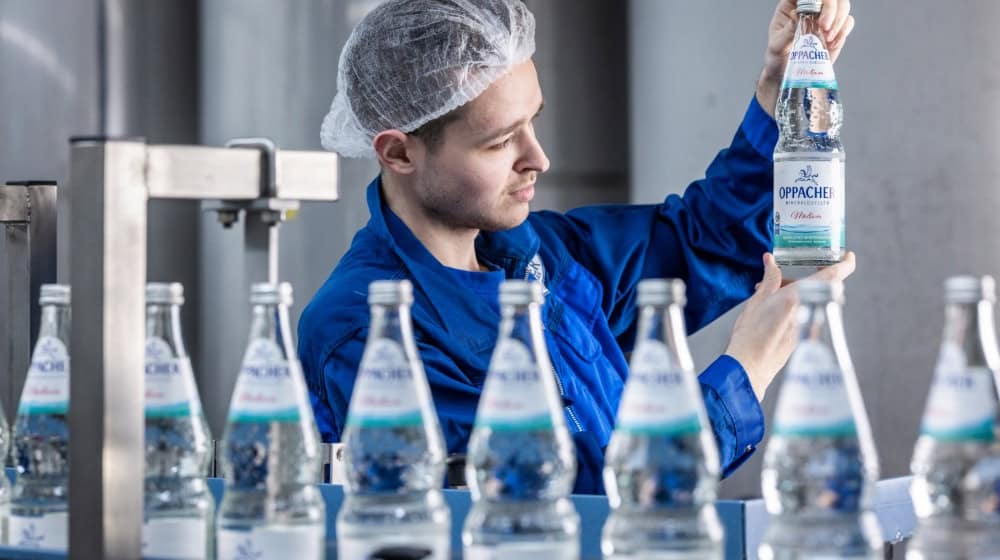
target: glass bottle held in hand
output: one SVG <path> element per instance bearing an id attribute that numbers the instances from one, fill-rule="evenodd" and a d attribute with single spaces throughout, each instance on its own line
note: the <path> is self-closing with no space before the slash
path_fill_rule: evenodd
<path id="1" fill-rule="evenodd" d="M 466 475 L 474 501 L 463 528 L 464 559 L 472 560 L 517 558 L 527 560 L 577 560 L 580 555 L 579 517 L 568 497 L 573 487 L 576 466 L 574 445 L 568 430 L 552 367 L 548 356 L 541 324 L 542 286 L 536 282 L 509 280 L 500 285 L 501 318 L 498 341 L 491 359 L 478 406 L 474 428 L 469 442 Z"/>
<path id="2" fill-rule="evenodd" d="M 761 560 L 881 559 L 882 535 L 872 509 L 874 485 L 878 478 L 877 456 L 866 413 L 848 350 L 841 316 L 842 284 L 803 279 L 797 283 L 800 302 L 798 312 L 799 342 L 786 367 L 773 422 L 773 432 L 766 449 L 762 474 L 762 491 L 766 507 L 772 518 L 759 553 Z"/>
<path id="3" fill-rule="evenodd" d="M 68 349 L 70 342 L 70 289 L 68 285 L 42 285 L 40 291 L 41 321 L 38 336 L 18 408 L 13 439 L 17 476 L 12 493 L 8 543 L 13 546 L 54 550 L 67 550 L 68 539 L 69 424 L 68 419 L 70 361 Z"/>
<path id="4" fill-rule="evenodd" d="M 263 284 L 252 285 L 251 301 L 253 308 L 249 340 L 231 402 L 221 449 L 220 461 L 225 481 L 225 489 L 217 518 L 217 555 L 219 560 L 235 558 L 290 558 L 313 560 L 324 558 L 326 528 L 324 503 L 317 486 L 321 465 L 318 435 L 302 372 L 292 342 L 287 309 L 292 297 L 290 284 Z"/>
<path id="5" fill-rule="evenodd" d="M 450 560 L 450 513 L 441 493 L 445 470 L 445 451 L 442 434 L 433 405 L 430 389 L 417 351 L 409 313 L 413 299 L 411 282 L 403 281 L 373 281 L 369 287 L 368 301 L 371 307 L 371 326 L 352 395 L 343 436 L 346 477 L 344 502 L 337 517 L 338 558 L 418 557 L 439 560 Z"/>
<path id="6" fill-rule="evenodd" d="M 913 476 L 911 494 L 918 521 L 917 529 L 907 548 L 907 558 L 911 560 L 1000 560 L 1000 443 L 998 439 L 998 378 L 1000 366 L 994 323 L 995 284 L 992 277 L 950 277 L 945 284 L 945 325 L 936 368 L 911 466 Z"/>
<path id="7" fill-rule="evenodd" d="M 818 20 L 823 4 L 822 0 L 798 0 L 799 21 L 786 69 L 775 112 L 779 130 L 779 138 L 774 151 L 774 213 L 773 218 L 774 254 L 779 265 L 828 265 L 842 260 L 845 254 L 845 155 L 840 136 L 843 112 L 831 58 Z"/>
<path id="8" fill-rule="evenodd" d="M 638 289 L 640 320 L 637 341 L 632 354 L 629 375 L 618 412 L 615 430 L 607 450 L 604 476 L 612 511 L 604 527 L 601 550 L 607 560 L 721 560 L 723 530 L 714 505 L 720 468 L 718 454 L 687 345 L 683 314 L 685 287 L 682 280 L 651 279 L 640 282 Z"/>
<path id="9" fill-rule="evenodd" d="M 183 286 L 177 283 L 149 283 L 146 289 L 145 398 L 145 497 L 143 539 L 143 555 L 159 558 L 190 559 L 210 557 L 212 552 L 211 530 L 213 523 L 214 501 L 206 481 L 211 439 L 202 409 L 189 357 L 186 352 L 181 332 L 180 309 L 184 301 Z"/>

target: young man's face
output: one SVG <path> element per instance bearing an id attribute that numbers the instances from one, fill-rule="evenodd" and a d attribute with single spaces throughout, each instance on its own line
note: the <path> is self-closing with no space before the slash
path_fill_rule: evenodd
<path id="1" fill-rule="evenodd" d="M 542 94 L 534 65 L 530 60 L 515 67 L 507 74 L 495 82 L 480 96 L 462 108 L 460 119 L 445 126 L 440 144 L 414 161 L 416 168 L 415 193 L 426 214 L 447 227 L 491 231 L 510 229 L 522 223 L 527 218 L 537 176 L 548 168 L 549 162 L 535 136 L 533 122 L 542 107 Z"/>

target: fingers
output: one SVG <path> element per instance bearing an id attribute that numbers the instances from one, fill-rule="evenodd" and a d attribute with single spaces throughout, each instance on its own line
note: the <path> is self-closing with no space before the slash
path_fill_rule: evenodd
<path id="1" fill-rule="evenodd" d="M 828 31 L 832 28 L 838 14 L 839 5 L 847 0 L 824 0 L 822 10 L 819 19 L 820 26 L 823 30 Z"/>
<path id="2" fill-rule="evenodd" d="M 764 271 L 764 276 L 758 286 L 756 295 L 766 296 L 771 294 L 778 290 L 782 284 L 782 273 L 771 253 L 765 253 L 763 257 Z"/>
<path id="3" fill-rule="evenodd" d="M 826 38 L 828 43 L 832 42 L 840 33 L 850 16 L 850 12 L 851 4 L 850 0 L 839 0 L 837 7 L 836 13 L 830 26 L 826 28 L 827 34 Z"/>
<path id="4" fill-rule="evenodd" d="M 827 43 L 831 54 L 831 58 L 835 61 L 844 45 L 849 34 L 853 31 L 855 24 L 855 18 L 852 16 L 848 16 L 843 26 L 839 30 L 836 36 L 832 40 Z"/>
<path id="5" fill-rule="evenodd" d="M 854 252 L 848 252 L 844 259 L 840 262 L 821 269 L 807 278 L 813 280 L 820 280 L 829 282 L 842 281 L 852 274 L 856 267 L 856 258 Z"/>

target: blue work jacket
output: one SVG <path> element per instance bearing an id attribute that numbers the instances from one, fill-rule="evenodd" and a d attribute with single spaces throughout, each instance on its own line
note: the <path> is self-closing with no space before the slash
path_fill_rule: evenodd
<path id="1" fill-rule="evenodd" d="M 687 285 L 686 324 L 693 333 L 751 295 L 763 273 L 761 255 L 771 249 L 772 154 L 778 131 L 774 122 L 753 99 L 729 148 L 722 150 L 707 169 L 705 178 L 690 184 L 682 196 L 672 195 L 656 205 L 610 205 L 579 208 L 564 214 L 548 211 L 532 212 L 524 223 L 508 231 L 480 234 L 476 241 L 477 256 L 512 278 L 540 277 L 547 291 L 543 312 L 546 343 L 561 387 L 565 416 L 575 441 L 578 460 L 577 493 L 603 493 L 601 469 L 628 371 L 625 355 L 633 346 L 637 320 L 637 284 L 644 278 L 682 278 Z M 379 279 L 408 279 L 414 286 L 412 317 L 417 347 L 424 365 L 449 453 L 465 452 L 500 321 L 495 294 L 488 296 L 439 263 L 384 202 L 378 177 L 368 187 L 367 198 L 371 219 L 353 238 L 352 245 L 303 312 L 298 327 L 298 350 L 323 442 L 340 440 L 369 326 L 368 284 Z M 743 367 L 734 359 L 723 354 L 698 375 L 709 419 L 716 435 L 724 476 L 730 473 L 752 453 L 764 434 L 764 416 Z"/>

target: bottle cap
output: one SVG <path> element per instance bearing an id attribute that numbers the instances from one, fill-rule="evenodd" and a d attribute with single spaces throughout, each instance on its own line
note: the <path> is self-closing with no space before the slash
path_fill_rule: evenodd
<path id="1" fill-rule="evenodd" d="M 538 281 L 515 280 L 506 280 L 501 284 L 499 292 L 499 301 L 501 305 L 524 305 L 533 303 L 538 304 L 542 304 L 544 300 L 542 285 Z"/>
<path id="2" fill-rule="evenodd" d="M 290 284 L 286 282 L 282 282 L 277 284 L 269 283 L 256 283 L 252 285 L 250 300 L 252 304 L 291 305 L 292 301 L 292 288 Z"/>
<path id="3" fill-rule="evenodd" d="M 182 305 L 184 302 L 184 289 L 182 284 L 176 282 L 170 283 L 148 283 L 146 287 L 146 303 L 158 305 Z"/>
<path id="4" fill-rule="evenodd" d="M 992 302 L 996 301 L 995 282 L 992 276 L 980 276 L 962 275 L 947 278 L 945 282 L 945 300 L 949 303 L 975 303 L 981 300 Z"/>
<path id="5" fill-rule="evenodd" d="M 797 9 L 798 13 L 813 13 L 817 14 L 821 12 L 823 3 L 822 0 L 798 0 L 797 5 Z"/>
<path id="6" fill-rule="evenodd" d="M 377 280 L 369 283 L 368 294 L 368 301 L 369 305 L 407 305 L 412 304 L 413 298 L 412 283 L 408 280 Z"/>
<path id="7" fill-rule="evenodd" d="M 821 280 L 815 280 L 805 279 L 796 282 L 800 302 L 813 304 L 833 302 L 838 303 L 843 303 L 844 297 L 844 290 L 843 283 L 839 281 L 832 282 Z"/>
<path id="8" fill-rule="evenodd" d="M 54 304 L 59 305 L 70 305 L 71 290 L 70 286 L 61 284 L 42 284 L 40 287 L 40 294 L 39 301 L 40 305 Z"/>
<path id="9" fill-rule="evenodd" d="M 686 287 L 684 282 L 679 279 L 646 279 L 639 282 L 638 287 L 638 303 L 640 306 L 653 305 L 663 305 L 678 304 L 682 306 L 686 304 Z"/>

